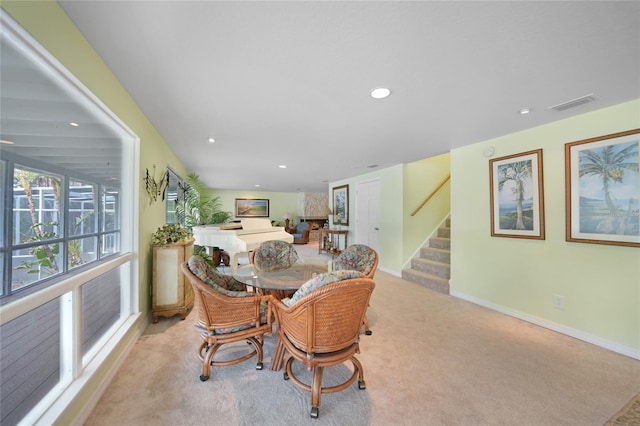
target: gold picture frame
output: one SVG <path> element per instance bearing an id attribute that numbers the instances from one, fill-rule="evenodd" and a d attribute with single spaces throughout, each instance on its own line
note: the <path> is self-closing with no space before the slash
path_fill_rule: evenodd
<path id="1" fill-rule="evenodd" d="M 545 234 L 542 149 L 538 149 L 489 160 L 490 176 L 491 236 L 545 240 Z"/>
<path id="2" fill-rule="evenodd" d="M 578 141 L 565 144 L 565 186 L 566 208 L 566 241 L 597 244 L 640 247 L 640 217 L 639 213 L 640 185 L 639 169 L 640 161 L 638 150 L 640 142 L 640 129 L 626 131 Z"/>
<path id="3" fill-rule="evenodd" d="M 333 225 L 343 225 L 347 226 L 349 223 L 349 185 L 341 185 L 333 188 Z"/>

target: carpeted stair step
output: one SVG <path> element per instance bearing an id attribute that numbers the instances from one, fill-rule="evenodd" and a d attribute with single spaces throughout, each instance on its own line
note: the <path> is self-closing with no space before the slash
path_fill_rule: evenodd
<path id="1" fill-rule="evenodd" d="M 430 247 L 443 249 L 448 250 L 450 250 L 450 239 L 445 237 L 431 237 L 428 242 L 429 246 Z"/>
<path id="2" fill-rule="evenodd" d="M 422 286 L 444 294 L 449 294 L 449 280 L 424 272 L 412 269 L 406 269 L 402 271 L 402 278 L 406 280 L 410 281 Z"/>
<path id="3" fill-rule="evenodd" d="M 422 258 L 445 263 L 450 263 L 450 250 L 434 248 L 435 247 L 422 247 L 420 250 L 420 258 Z"/>
<path id="4" fill-rule="evenodd" d="M 437 236 L 439 237 L 446 238 L 450 239 L 451 233 L 451 228 L 449 227 L 440 227 L 439 229 L 438 227 Z"/>
<path id="5" fill-rule="evenodd" d="M 449 294 L 449 281 L 451 274 L 450 262 L 451 258 L 450 252 L 451 244 L 450 238 L 451 234 L 451 221 L 449 216 L 442 226 L 440 226 L 434 236 L 429 239 L 426 245 L 419 250 L 418 255 L 411 260 L 410 268 L 402 271 L 402 278 L 423 286 L 445 294 Z"/>
<path id="6" fill-rule="evenodd" d="M 411 264 L 411 269 L 416 270 L 434 275 L 441 278 L 448 279 L 450 278 L 450 264 L 436 261 L 419 257 L 417 257 L 412 259 Z"/>

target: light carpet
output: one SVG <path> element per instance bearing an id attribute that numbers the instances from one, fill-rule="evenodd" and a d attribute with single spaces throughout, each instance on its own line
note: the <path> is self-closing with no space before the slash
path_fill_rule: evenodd
<path id="1" fill-rule="evenodd" d="M 435 425 L 602 426 L 640 391 L 640 361 L 598 347 L 403 280 L 379 270 L 368 316 L 373 335 L 361 337 L 361 353 L 358 357 L 364 366 L 367 390 L 359 390 L 356 383 L 340 393 L 323 395 L 319 419 L 309 419 L 309 395 L 282 378 L 282 373 L 268 370 L 274 346 L 274 336 L 265 339 L 265 369 L 257 372 L 254 359 L 234 366 L 213 369 L 209 381 L 200 382 L 201 366 L 195 353 L 199 343 L 198 333 L 193 327 L 195 315 L 191 312 L 183 322 L 175 317 L 150 325 L 136 344 L 86 422 L 87 426 L 229 425 Z M 317 245 L 297 247 L 303 257 L 317 255 Z M 347 366 L 339 366 L 329 374 L 337 378 L 348 373 Z"/>

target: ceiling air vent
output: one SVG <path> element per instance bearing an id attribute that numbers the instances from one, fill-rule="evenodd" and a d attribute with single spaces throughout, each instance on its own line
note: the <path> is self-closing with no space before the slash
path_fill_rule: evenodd
<path id="1" fill-rule="evenodd" d="M 548 110 L 563 111 L 575 107 L 589 103 L 594 102 L 598 99 L 595 94 L 589 94 L 584 96 L 561 103 L 547 108 Z"/>

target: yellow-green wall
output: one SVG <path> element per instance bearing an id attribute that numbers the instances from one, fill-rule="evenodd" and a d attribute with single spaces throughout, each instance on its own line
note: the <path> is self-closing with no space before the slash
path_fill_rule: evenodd
<path id="1" fill-rule="evenodd" d="M 330 205 L 332 208 L 332 188 L 349 184 L 349 226 L 345 228 L 349 230 L 348 240 L 350 244 L 360 243 L 355 231 L 356 227 L 355 223 L 357 214 L 356 207 L 356 192 L 358 184 L 378 180 L 380 184 L 380 232 L 379 269 L 396 274 L 400 272 L 403 262 L 403 243 L 402 239 L 403 229 L 402 225 L 403 217 L 403 165 L 398 165 L 361 175 L 356 177 L 330 183 L 329 194 Z"/>
<path id="2" fill-rule="evenodd" d="M 451 151 L 452 259 L 451 293 L 547 325 L 564 332 L 636 357 L 640 357 L 640 252 L 639 248 L 565 242 L 565 173 L 564 145 L 568 143 L 640 127 L 640 99 L 625 103 Z M 489 146 L 495 147 L 494 158 L 541 148 L 543 152 L 543 167 L 546 240 L 531 240 L 490 237 L 489 160 L 481 154 Z M 564 296 L 566 304 L 565 310 L 553 309 L 553 295 Z"/>
<path id="3" fill-rule="evenodd" d="M 404 187 L 403 195 L 404 201 L 403 230 L 403 256 L 405 263 L 416 255 L 416 251 L 426 243 L 426 239 L 450 213 L 450 182 L 446 182 L 433 196 L 429 201 L 412 216 L 411 214 L 417 210 L 429 195 L 433 193 L 450 174 L 450 153 L 441 155 L 404 165 L 403 175 Z"/>
<path id="4" fill-rule="evenodd" d="M 243 191 L 231 190 L 211 189 L 211 195 L 219 198 L 222 205 L 222 210 L 232 213 L 232 220 L 238 219 L 235 216 L 235 198 L 263 199 L 269 199 L 269 208 L 270 212 L 269 217 L 270 220 L 279 222 L 283 226 L 284 220 L 284 216 L 287 212 L 291 217 L 291 225 L 293 225 L 293 221 L 298 215 L 298 207 L 299 193 L 272 192 L 256 191 Z"/>
<path id="5" fill-rule="evenodd" d="M 410 215 L 423 201 L 450 173 L 450 158 L 449 153 L 403 165 L 389 167 L 351 178 L 330 183 L 329 196 L 331 201 L 331 188 L 347 184 L 349 185 L 349 244 L 359 243 L 355 223 L 357 215 L 356 202 L 358 184 L 378 179 L 380 183 L 380 237 L 379 268 L 389 273 L 400 276 L 402 270 L 425 242 L 430 233 L 435 229 L 449 213 L 450 209 L 448 183 L 414 216 Z"/>

